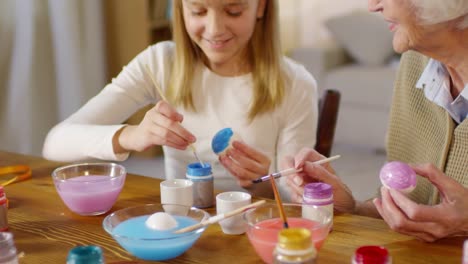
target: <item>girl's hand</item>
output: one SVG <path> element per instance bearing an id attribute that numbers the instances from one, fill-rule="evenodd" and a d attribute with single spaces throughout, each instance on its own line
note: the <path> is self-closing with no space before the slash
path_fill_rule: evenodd
<path id="1" fill-rule="evenodd" d="M 188 145 L 196 141 L 195 136 L 185 129 L 181 124 L 183 116 L 176 111 L 170 104 L 164 101 L 159 101 L 154 107 L 147 111 L 143 119 L 139 125 L 135 126 L 126 126 L 119 135 L 118 140 L 120 147 L 127 151 L 143 151 L 154 145 L 164 145 L 185 151 Z"/>
<path id="2" fill-rule="evenodd" d="M 438 190 L 441 199 L 440 203 L 433 206 L 417 204 L 403 194 L 398 191 L 388 189 L 384 187 L 381 188 L 382 199 L 374 198 L 374 204 L 382 217 L 392 229 L 398 232 L 416 237 L 422 240 L 431 242 L 444 237 L 456 235 L 466 235 L 468 232 L 468 189 L 453 179 L 449 177 L 437 168 L 431 164 L 426 164 L 412 167 L 417 174 L 428 179 Z"/>
<path id="3" fill-rule="evenodd" d="M 219 160 L 228 171 L 237 178 L 239 185 L 244 188 L 251 187 L 252 181 L 257 178 L 268 174 L 271 161 L 266 155 L 242 142 L 236 140 L 232 143 L 232 147 L 224 154 L 219 156 Z"/>

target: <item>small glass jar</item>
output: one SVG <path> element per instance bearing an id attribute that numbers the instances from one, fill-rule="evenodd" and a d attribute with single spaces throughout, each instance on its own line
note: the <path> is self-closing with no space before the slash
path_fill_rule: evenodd
<path id="1" fill-rule="evenodd" d="M 188 164 L 186 171 L 186 177 L 193 182 L 193 206 L 199 208 L 206 208 L 214 206 L 214 178 L 212 174 L 212 169 L 210 163 L 204 163 L 203 166 L 198 162 L 196 163 Z"/>
<path id="2" fill-rule="evenodd" d="M 18 264 L 17 250 L 14 244 L 13 236 L 12 233 L 8 232 L 0 232 L 0 264 Z"/>
<path id="3" fill-rule="evenodd" d="M 304 189 L 303 196 L 302 217 L 315 221 L 320 221 L 317 211 L 314 207 L 322 207 L 329 212 L 332 219 L 333 219 L 333 191 L 332 186 L 326 183 L 318 182 L 310 183 L 305 185 Z"/>
<path id="4" fill-rule="evenodd" d="M 91 245 L 89 246 L 78 246 L 70 250 L 68 254 L 67 260 L 67 264 L 105 264 L 102 249 L 98 246 Z"/>
<path id="5" fill-rule="evenodd" d="M 370 245 L 372 246 L 363 246 L 356 249 L 351 262 L 353 264 L 390 264 L 392 263 L 391 258 L 388 251 L 385 247 L 379 246 L 374 246 Z"/>
<path id="6" fill-rule="evenodd" d="M 304 228 L 290 228 L 281 230 L 278 236 L 278 242 L 273 253 L 273 263 L 280 264 L 311 264 L 315 263 L 317 253 L 311 239 L 311 232 Z"/>

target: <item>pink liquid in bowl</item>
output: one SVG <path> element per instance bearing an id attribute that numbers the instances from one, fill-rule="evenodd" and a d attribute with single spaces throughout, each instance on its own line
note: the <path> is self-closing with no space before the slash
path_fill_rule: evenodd
<path id="1" fill-rule="evenodd" d="M 57 181 L 56 184 L 57 190 L 62 199 L 71 211 L 81 215 L 98 215 L 109 211 L 117 199 L 125 180 L 125 176 L 112 178 L 108 176 L 88 175 L 90 176 L 81 176 L 70 178 L 65 181 Z"/>
<path id="2" fill-rule="evenodd" d="M 278 239 L 278 233 L 284 228 L 282 220 L 279 218 L 274 218 L 261 221 L 257 223 L 252 227 L 249 227 L 247 234 L 252 245 L 257 253 L 265 263 L 272 263 L 273 259 L 272 255 Z M 300 218 L 296 218 L 288 217 L 288 223 L 289 227 L 302 227 L 311 231 L 312 235 L 312 240 L 317 250 L 319 250 L 323 244 L 329 232 L 329 226 L 308 219 Z"/>

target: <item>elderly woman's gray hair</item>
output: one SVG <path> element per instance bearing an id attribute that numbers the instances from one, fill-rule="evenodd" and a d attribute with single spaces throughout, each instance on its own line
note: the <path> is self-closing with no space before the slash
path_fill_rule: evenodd
<path id="1" fill-rule="evenodd" d="M 468 0 L 411 0 L 418 10 L 419 18 L 426 24 L 435 24 L 450 21 L 458 18 L 461 19 L 460 23 L 456 26 L 461 29 L 464 29 L 468 27 Z"/>

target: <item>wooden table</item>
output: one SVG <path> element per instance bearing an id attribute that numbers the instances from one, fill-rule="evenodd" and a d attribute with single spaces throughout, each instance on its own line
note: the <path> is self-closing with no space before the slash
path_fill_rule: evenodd
<path id="1" fill-rule="evenodd" d="M 107 263 L 150 263 L 136 259 L 119 246 L 102 228 L 102 221 L 105 216 L 84 217 L 72 213 L 62 202 L 55 189 L 50 175 L 53 170 L 62 164 L 52 162 L 39 158 L 0 151 L 0 166 L 23 164 L 29 165 L 33 169 L 32 179 L 6 186 L 5 191 L 10 201 L 10 207 L 8 211 L 10 230 L 14 235 L 15 244 L 19 252 L 26 253 L 19 263 L 31 264 L 50 263 L 65 263 L 69 249 L 79 245 L 100 245 L 103 249 Z M 465 238 L 460 237 L 445 239 L 432 243 L 421 242 L 413 238 L 393 232 L 380 220 L 352 215 L 343 214 L 334 217 L 334 227 L 319 254 L 318 263 L 349 263 L 354 250 L 360 245 L 381 245 L 389 249 L 394 263 L 461 263 L 462 245 Z M 224 235 L 220 229 L 219 225 L 215 224 L 208 227 L 194 246 L 181 256 L 169 262 L 174 263 L 261 263 L 245 235 L 236 236 Z M 159 179 L 132 175 L 128 175 L 124 188 L 111 212 L 122 208 L 159 202 Z M 215 209 L 211 208 L 208 212 L 214 215 Z"/>

